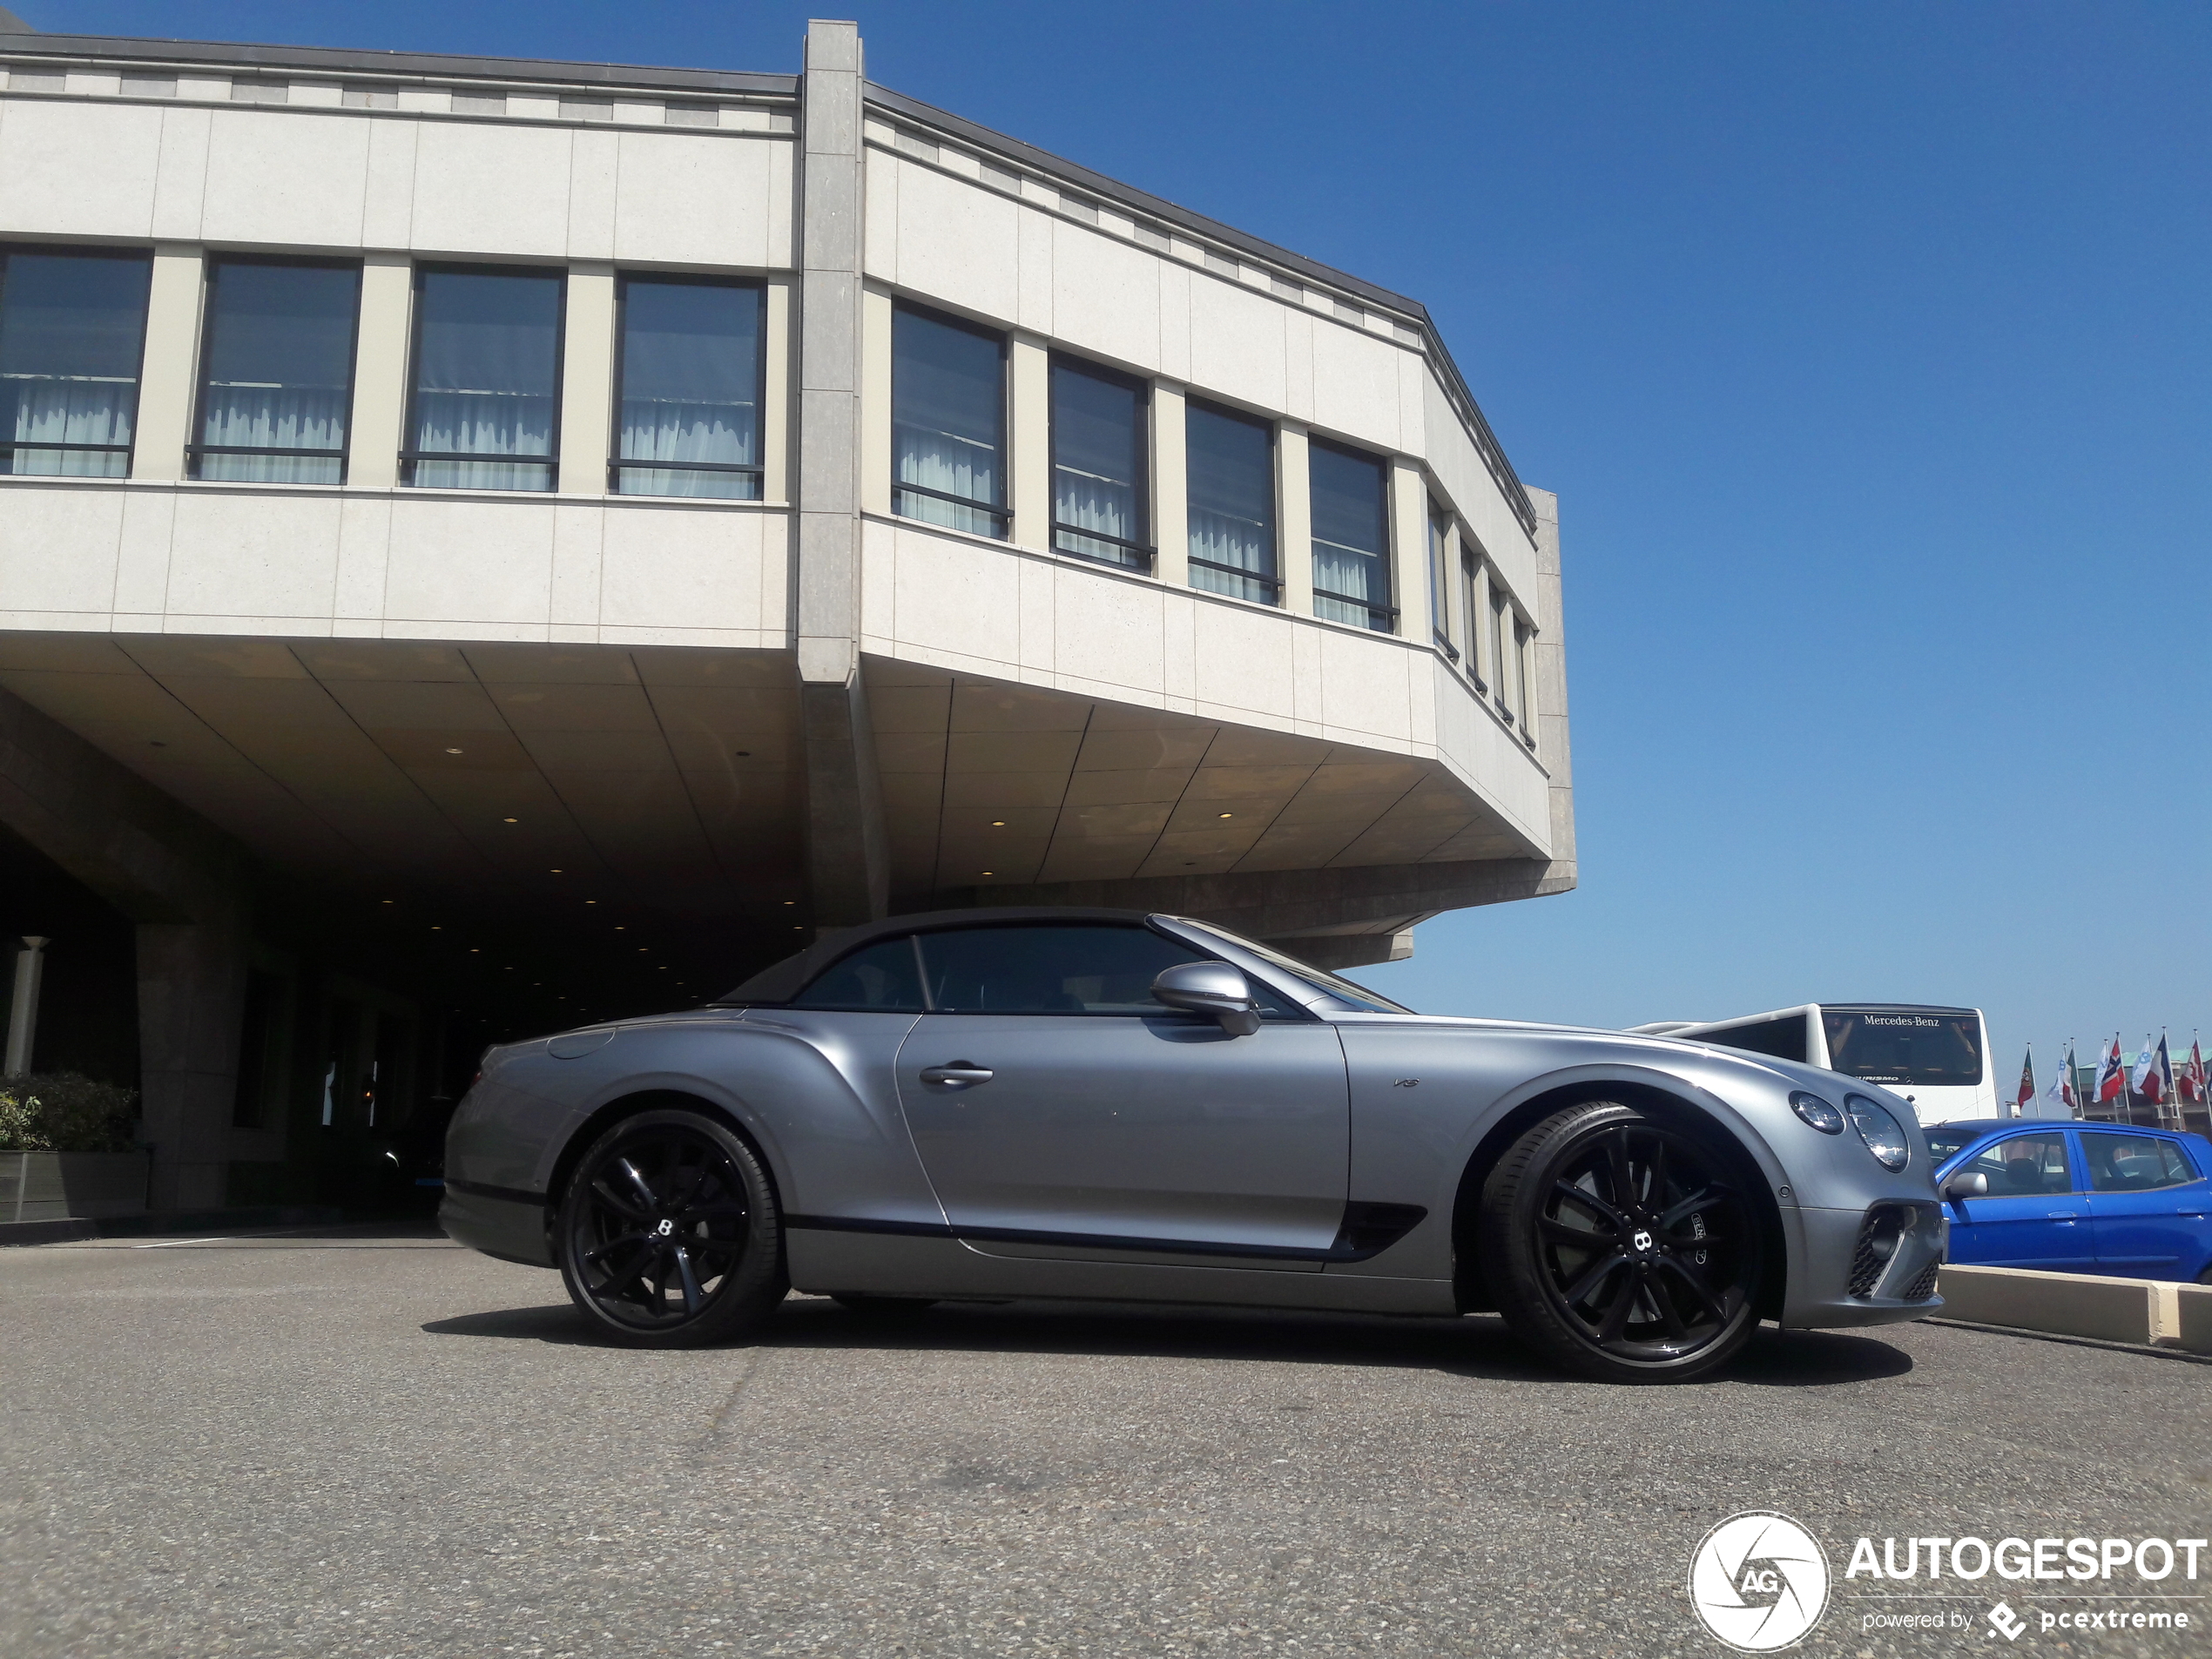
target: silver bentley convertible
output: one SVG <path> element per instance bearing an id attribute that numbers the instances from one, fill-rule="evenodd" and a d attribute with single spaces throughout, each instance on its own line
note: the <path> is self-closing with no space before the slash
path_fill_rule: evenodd
<path id="1" fill-rule="evenodd" d="M 1905 1104 L 1855 1079 L 1781 1060 L 1629 1033 L 1419 1015 L 1352 982 L 1198 921 L 1121 911 L 988 909 L 904 916 L 829 936 L 705 1006 L 493 1048 L 450 1125 L 442 1223 L 454 1238 L 502 1258 L 559 1269 L 577 1306 L 610 1338 L 637 1345 L 692 1345 L 739 1337 L 796 1287 L 873 1312 L 948 1299 L 1078 1298 L 1447 1315 L 1494 1309 L 1532 1348 L 1557 1364 L 1609 1380 L 1685 1380 L 1726 1363 L 1762 1318 L 1789 1326 L 1847 1326 L 1911 1319 L 1932 1311 L 1946 1228 L 1920 1129 Z"/>

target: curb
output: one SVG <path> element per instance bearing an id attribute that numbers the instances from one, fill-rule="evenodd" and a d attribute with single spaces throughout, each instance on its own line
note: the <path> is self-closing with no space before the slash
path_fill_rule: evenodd
<path id="1" fill-rule="evenodd" d="M 345 1219 L 342 1211 L 330 1206 L 263 1206 L 246 1208 L 138 1215 L 98 1219 L 78 1218 L 0 1224 L 0 1248 L 85 1241 L 101 1238 L 138 1237 L 174 1232 L 336 1224 Z"/>

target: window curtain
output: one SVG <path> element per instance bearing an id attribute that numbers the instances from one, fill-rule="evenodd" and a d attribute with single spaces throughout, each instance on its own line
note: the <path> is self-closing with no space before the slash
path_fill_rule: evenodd
<path id="1" fill-rule="evenodd" d="M 617 478 L 620 493 L 727 499 L 759 499 L 761 482 L 757 474 L 683 469 L 685 462 L 748 466 L 759 465 L 758 391 L 762 293 L 757 287 L 629 280 L 624 295 L 623 389 L 618 457 L 624 462 L 666 462 L 669 467 L 618 469 Z"/>
<path id="2" fill-rule="evenodd" d="M 14 411 L 9 435 L 17 444 L 129 444 L 138 388 L 134 380 L 72 378 L 12 374 L 0 377 Z M 23 475 L 123 477 L 127 475 L 129 456 L 125 453 L 17 448 L 8 470 Z"/>
<path id="3" fill-rule="evenodd" d="M 207 445 L 248 448 L 343 449 L 348 400 L 347 387 L 278 387 L 210 382 L 206 391 L 201 442 Z M 206 454 L 200 456 L 199 476 L 217 481 L 327 483 L 341 482 L 341 459 L 334 453 L 328 456 Z"/>
<path id="4" fill-rule="evenodd" d="M 415 407 L 415 449 L 486 459 L 418 459 L 414 465 L 413 483 L 425 487 L 549 490 L 553 487 L 552 449 L 560 294 L 560 279 L 489 273 L 431 272 L 424 273 Z"/>

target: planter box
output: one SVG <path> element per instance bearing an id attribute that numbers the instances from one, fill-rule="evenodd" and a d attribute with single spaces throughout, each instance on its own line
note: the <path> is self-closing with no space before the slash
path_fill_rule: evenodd
<path id="1" fill-rule="evenodd" d="M 0 1152 L 0 1223 L 108 1217 L 145 1213 L 150 1155 L 142 1150 L 115 1153 Z"/>

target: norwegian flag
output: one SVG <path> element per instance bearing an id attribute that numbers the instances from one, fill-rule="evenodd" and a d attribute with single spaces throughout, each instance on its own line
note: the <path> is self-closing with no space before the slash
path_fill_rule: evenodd
<path id="1" fill-rule="evenodd" d="M 2101 1061 L 2094 1086 L 2094 1100 L 2100 1103 L 2108 1103 L 2120 1097 L 2127 1083 L 2119 1038 L 2116 1034 Z"/>
<path id="2" fill-rule="evenodd" d="M 2023 1116 L 2035 1099 L 2037 1091 L 2033 1076 L 2031 1044 L 2024 1058 L 2023 1069 L 2013 1101 L 2013 1116 Z"/>
<path id="3" fill-rule="evenodd" d="M 2079 1103 L 2074 1082 L 2076 1066 L 2074 1047 L 2070 1042 L 2066 1057 L 2046 1096 L 2052 1106 L 2060 1109 L 2062 1115 L 2070 1117 L 2079 1116 Z"/>
<path id="4" fill-rule="evenodd" d="M 2176 1080 L 2176 1091 L 2181 1099 L 2200 1104 L 2207 1103 L 2207 1074 L 2200 1042 L 2193 1038 L 2190 1054 Z"/>

